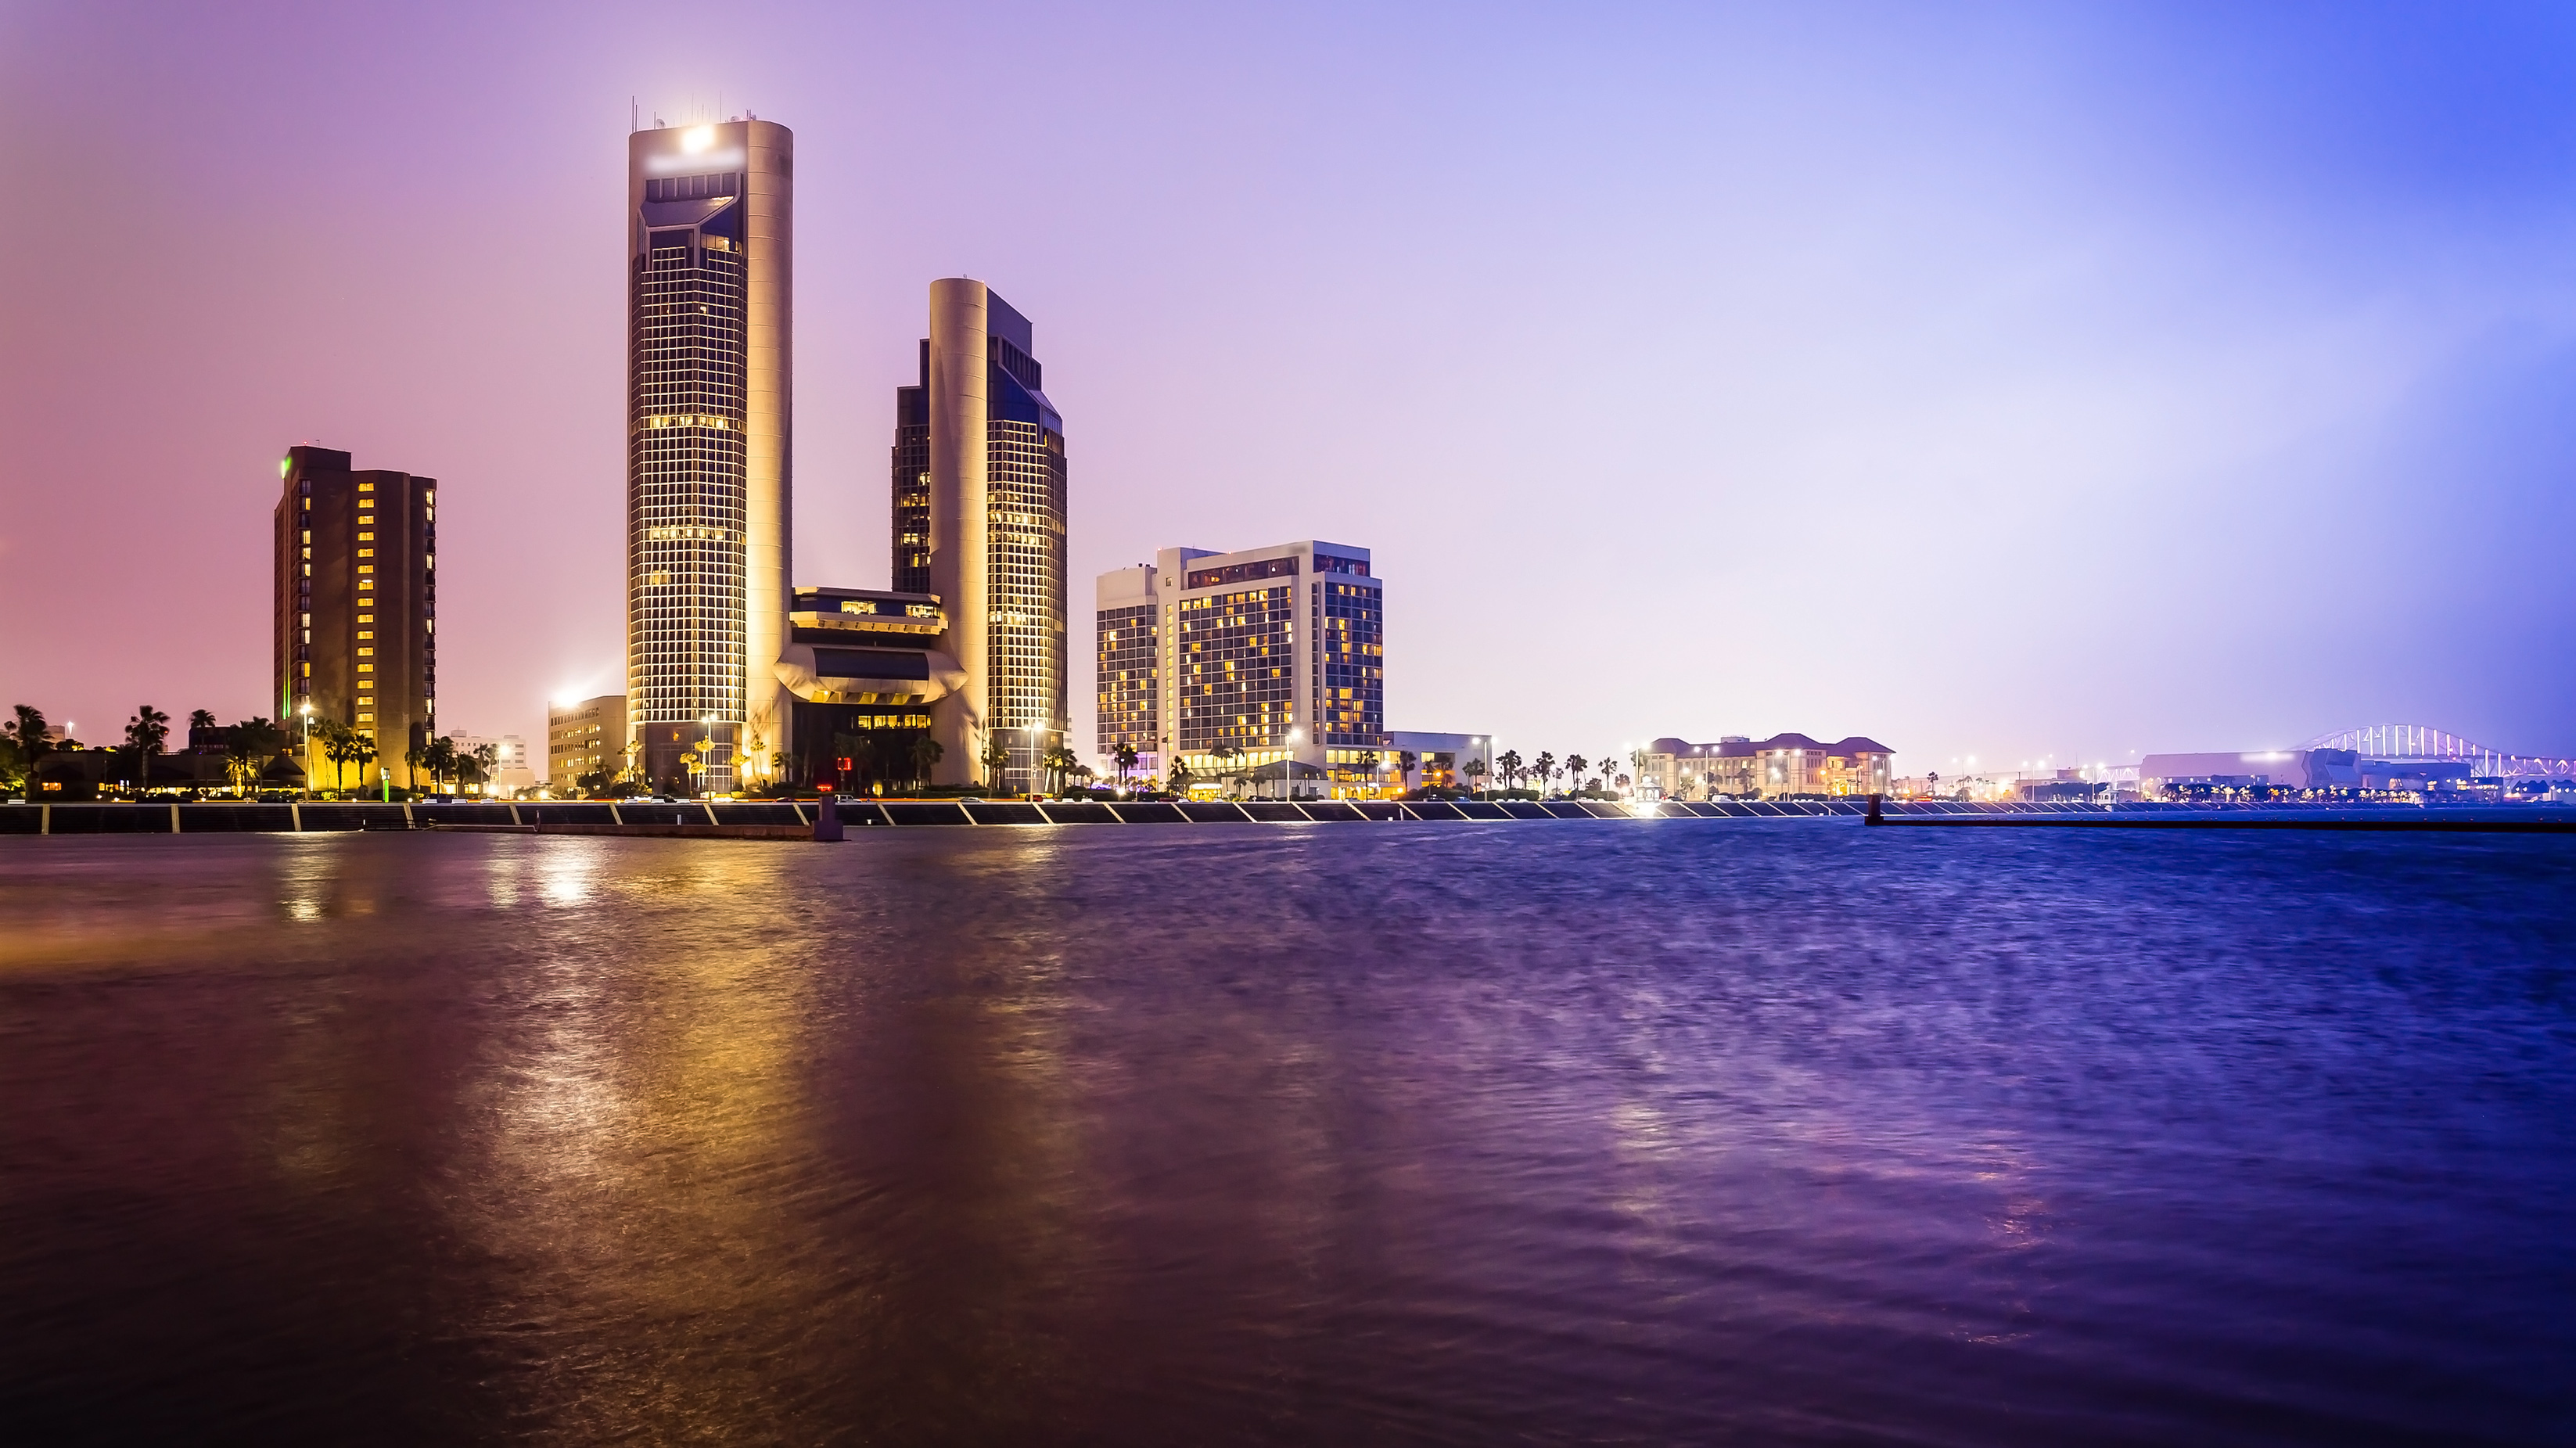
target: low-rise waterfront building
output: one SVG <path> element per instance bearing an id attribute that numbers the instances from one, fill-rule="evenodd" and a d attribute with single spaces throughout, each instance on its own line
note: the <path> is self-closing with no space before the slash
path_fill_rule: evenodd
<path id="1" fill-rule="evenodd" d="M 1785 733 L 1757 741 L 1744 736 L 1725 736 L 1714 744 L 1695 744 L 1677 737 L 1658 738 L 1645 748 L 1640 782 L 1657 797 L 1698 800 L 1716 797 L 1853 796 L 1891 793 L 1894 784 L 1893 751 L 1872 739 L 1856 735 L 1828 744 L 1798 733 Z"/>
<path id="2" fill-rule="evenodd" d="M 499 796 L 513 796 L 536 787 L 539 780 L 531 768 L 523 737 L 515 734 L 483 736 L 456 729 L 446 736 L 459 756 L 467 756 L 487 746 L 491 749 L 493 760 L 488 777 L 482 787 L 482 793 Z M 402 764 L 397 760 L 394 764 L 396 776 L 402 775 Z"/>
<path id="3" fill-rule="evenodd" d="M 2366 787 L 2358 754 L 2351 750 L 2313 749 L 2234 752 L 2148 754 L 2137 768 L 2142 789 L 2151 796 L 2169 793 L 2178 788 L 2201 787 L 2219 788 L 2358 789 Z"/>
<path id="4" fill-rule="evenodd" d="M 546 783 L 552 791 L 564 794 L 578 792 L 583 777 L 595 775 L 613 779 L 626 769 L 626 694 L 616 693 L 549 707 Z"/>
<path id="5" fill-rule="evenodd" d="M 949 756 L 955 739 L 940 740 L 934 728 L 938 710 L 964 683 L 966 674 L 951 645 L 947 614 L 937 598 L 925 592 L 811 586 L 794 589 L 788 636 L 777 670 L 791 699 L 793 749 L 786 757 L 769 761 L 792 784 L 851 790 L 919 781 L 958 772 Z M 969 777 L 988 775 L 987 765 L 967 760 Z"/>
<path id="6" fill-rule="evenodd" d="M 1388 735 L 1387 762 L 1398 792 L 1427 788 L 1474 789 L 1486 787 L 1468 767 L 1471 761 L 1484 763 L 1490 772 L 1490 735 L 1409 731 L 1393 731 Z"/>

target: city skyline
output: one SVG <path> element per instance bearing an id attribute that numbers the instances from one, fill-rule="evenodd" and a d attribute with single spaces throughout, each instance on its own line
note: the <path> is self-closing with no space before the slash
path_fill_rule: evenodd
<path id="1" fill-rule="evenodd" d="M 1390 643 L 1388 728 L 1486 721 L 1505 739 L 1763 736 L 1816 719 L 1850 720 L 1924 763 L 2278 746 L 2373 719 L 2424 719 L 2511 750 L 2566 752 L 2571 587 L 2517 548 L 2565 529 L 2571 303 L 2566 25 L 2495 10 L 2432 32 L 2403 22 L 1926 12 L 1895 24 L 1639 15 L 1588 29 L 1506 15 L 1468 64 L 1440 59 L 1420 15 L 1381 18 L 1369 56 L 1337 47 L 1328 21 L 1247 21 L 1172 40 L 1131 16 L 1064 45 L 1137 50 L 1118 90 L 1035 83 L 946 136 L 912 118 L 926 82 L 899 73 L 872 99 L 840 95 L 834 57 L 933 48 L 990 17 L 829 19 L 796 12 L 678 57 L 604 26 L 550 17 L 497 65 L 462 19 L 212 23 L 175 12 L 160 35 L 44 9 L 9 18 L 14 181 L 68 199 L 95 226 L 56 289 L 10 301 L 16 468 L 0 555 L 55 622 L 0 643 L 10 687 L 94 732 L 135 701 L 260 713 L 260 606 L 241 569 L 253 487 L 298 438 L 442 479 L 441 725 L 537 736 L 548 694 L 596 695 L 618 684 L 618 405 L 606 388 L 624 330 L 601 227 L 631 92 L 641 120 L 718 121 L 750 105 L 802 132 L 807 232 L 843 239 L 806 311 L 805 390 L 832 400 L 796 437 L 807 515 L 792 584 L 883 584 L 882 391 L 913 375 L 922 279 L 971 271 L 1045 318 L 1086 452 L 1068 575 L 1139 563 L 1170 538 L 1361 537 L 1406 585 Z M 183 650 L 144 640 L 112 676 L 94 668 L 114 579 L 83 553 L 97 516 L 119 517 L 134 565 L 185 590 L 209 641 Z M 960 164 L 1044 111 L 1061 119 L 1040 229 L 965 222 Z M 506 248 L 472 258 L 395 220 L 417 195 L 486 187 L 513 216 Z M 1541 556 L 1588 579 L 1593 614 L 1522 609 L 1492 586 L 1493 562 Z M 1630 683 L 1591 697 L 1513 689 L 1510 664 L 1577 651 Z M 229 78 L 256 55 L 308 74 L 334 125 Z M 421 102 L 471 73 L 483 102 L 458 115 Z M 394 55 L 363 96 L 333 56 Z M 297 217 L 286 229 L 228 221 L 246 196 Z"/>

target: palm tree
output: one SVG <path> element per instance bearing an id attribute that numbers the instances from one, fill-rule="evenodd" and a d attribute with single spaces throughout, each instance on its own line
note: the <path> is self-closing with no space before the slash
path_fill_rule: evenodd
<path id="1" fill-rule="evenodd" d="M 149 760 L 162 752 L 168 735 L 168 714 L 143 703 L 125 728 L 126 745 L 135 750 L 137 755 L 136 786 L 139 790 L 149 790 Z"/>
<path id="2" fill-rule="evenodd" d="M 49 736 L 49 726 L 40 710 L 31 705 L 14 705 L 14 719 L 0 726 L 0 732 L 14 748 L 17 768 L 22 772 L 26 797 L 32 800 L 37 792 L 35 781 L 39 761 L 55 747 Z"/>
<path id="3" fill-rule="evenodd" d="M 246 793 L 255 788 L 269 760 L 284 747 L 285 732 L 263 716 L 255 716 L 224 730 L 224 747 L 227 758 L 227 770 L 240 790 Z"/>
<path id="4" fill-rule="evenodd" d="M 925 733 L 918 736 L 910 743 L 909 752 L 916 783 L 926 786 L 934 767 L 944 754 L 944 748 L 940 742 Z"/>
<path id="5" fill-rule="evenodd" d="M 443 782 L 456 768 L 458 759 L 453 739 L 445 735 L 429 739 L 424 748 L 424 764 L 432 774 L 434 788 L 443 792 Z"/>
<path id="6" fill-rule="evenodd" d="M 1006 772 L 1011 762 L 1011 750 L 998 731 L 989 736 L 980 760 L 987 772 L 985 788 L 988 793 L 998 794 L 1002 792 Z"/>
<path id="7" fill-rule="evenodd" d="M 491 743 L 475 745 L 464 758 L 470 762 L 470 772 L 475 783 L 488 785 L 497 770 L 497 746 Z"/>
<path id="8" fill-rule="evenodd" d="M 345 767 L 351 757 L 349 744 L 352 734 L 348 726 L 326 719 L 313 726 L 313 732 L 320 737 L 322 757 L 334 764 L 334 788 L 344 785 Z"/>
<path id="9" fill-rule="evenodd" d="M 1480 758 L 1471 758 L 1463 768 L 1463 772 L 1468 776 L 1471 782 L 1471 792 L 1483 794 L 1483 779 L 1489 772 L 1487 764 Z"/>
<path id="10" fill-rule="evenodd" d="M 1557 768 L 1557 761 L 1551 752 L 1542 751 L 1533 762 L 1533 768 L 1540 781 L 1540 792 L 1542 796 L 1546 794 Z"/>
<path id="11" fill-rule="evenodd" d="M 190 733 L 189 748 L 196 748 L 200 731 L 213 732 L 218 728 L 216 717 L 212 711 L 204 709 L 198 709 L 191 712 L 188 719 L 188 725 Z"/>
<path id="12" fill-rule="evenodd" d="M 1576 789 L 1580 790 L 1582 783 L 1582 776 L 1589 763 L 1583 755 L 1569 755 L 1565 762 L 1565 766 Z"/>
<path id="13" fill-rule="evenodd" d="M 375 763 L 379 756 L 378 743 L 373 734 L 354 731 L 349 733 L 348 746 L 350 762 L 358 766 L 360 774 L 360 786 L 362 790 L 366 770 Z"/>
<path id="14" fill-rule="evenodd" d="M 1122 739 L 1115 748 L 1111 757 L 1118 769 L 1121 789 L 1125 789 L 1128 776 L 1138 761 L 1139 755 L 1132 745 Z"/>
<path id="15" fill-rule="evenodd" d="M 1186 795 L 1193 775 L 1185 760 L 1175 756 L 1168 767 L 1165 783 L 1167 792 L 1177 795 Z"/>
<path id="16" fill-rule="evenodd" d="M 1062 793 L 1069 785 L 1072 773 L 1079 765 L 1079 759 L 1072 750 L 1059 743 L 1048 750 L 1042 759 L 1051 776 L 1053 793 Z"/>
<path id="17" fill-rule="evenodd" d="M 1503 778 L 1516 788 L 1518 779 L 1522 776 L 1525 767 L 1524 762 L 1515 749 L 1504 753 L 1495 761 Z"/>

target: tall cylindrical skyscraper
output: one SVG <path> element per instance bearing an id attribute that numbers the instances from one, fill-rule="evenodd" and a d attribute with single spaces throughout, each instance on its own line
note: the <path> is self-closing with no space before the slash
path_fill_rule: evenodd
<path id="1" fill-rule="evenodd" d="M 654 786 L 716 792 L 763 777 L 769 757 L 789 748 L 788 715 L 773 667 L 780 654 L 789 600 L 791 477 L 792 132 L 772 122 L 746 121 L 634 131 L 629 144 L 628 721 L 645 777 Z"/>
<path id="2" fill-rule="evenodd" d="M 1044 393 L 1029 321 L 980 281 L 951 277 L 933 282 L 921 404 L 927 432 L 927 590 L 940 596 L 949 624 L 949 641 L 966 683 L 933 706 L 933 734 L 942 746 L 936 779 L 1022 792 L 1038 784 L 1044 754 L 1063 743 L 1066 718 L 1065 455 L 1062 421 Z M 907 404 L 899 398 L 895 491 L 895 578 L 909 577 L 907 534 L 918 527 L 907 459 Z M 996 743 L 1009 757 L 997 770 L 985 760 Z"/>

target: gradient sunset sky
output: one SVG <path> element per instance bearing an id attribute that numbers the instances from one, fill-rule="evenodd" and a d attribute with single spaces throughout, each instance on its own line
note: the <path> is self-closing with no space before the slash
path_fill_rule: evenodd
<path id="1" fill-rule="evenodd" d="M 26 701 L 107 740 L 139 702 L 236 718 L 269 708 L 269 518 L 282 450 L 307 439 L 441 480 L 441 723 L 541 742 L 546 698 L 622 688 L 623 140 L 633 102 L 676 123 L 754 111 L 797 132 L 795 580 L 883 587 L 893 387 L 910 378 L 932 277 L 977 275 L 1028 315 L 1069 435 L 1075 741 L 1089 753 L 1091 577 L 1173 545 L 1229 549 L 1311 536 L 1370 547 L 1387 582 L 1390 727 L 1497 732 L 1505 747 L 1592 753 L 1656 735 L 1872 734 L 1905 770 L 2286 744 L 2351 723 L 2431 722 L 2511 750 L 2576 749 L 2576 7 L 2169 4 L 1936 6 L 155 6 L 12 4 L 0 10 L 0 163 L 12 202 L 1 303 L 1 705 Z"/>

